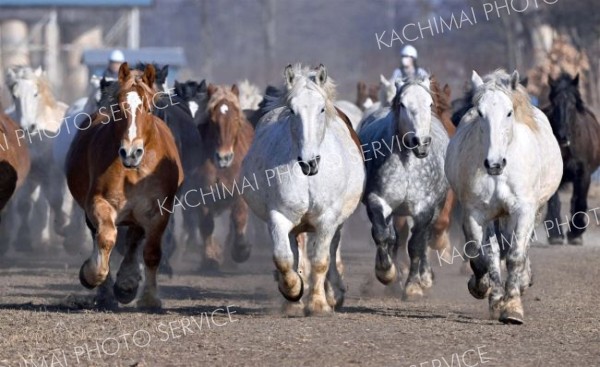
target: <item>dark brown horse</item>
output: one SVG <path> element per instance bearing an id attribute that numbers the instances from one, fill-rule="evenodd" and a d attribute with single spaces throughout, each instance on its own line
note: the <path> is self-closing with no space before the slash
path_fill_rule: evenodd
<path id="1" fill-rule="evenodd" d="M 19 127 L 10 117 L 5 114 L 0 105 L 0 215 L 14 193 L 24 182 L 29 172 L 30 166 L 30 156 L 27 144 L 21 144 L 17 138 L 17 131 Z M 0 243 L 0 253 L 4 253 L 8 248 L 8 244 L 5 240 Z M 3 231 L 4 227 L 0 227 Z"/>
<path id="2" fill-rule="evenodd" d="M 143 294 L 138 302 L 139 307 L 157 308 L 162 306 L 156 290 L 156 275 L 161 257 L 161 238 L 169 220 L 169 214 L 160 210 L 161 203 L 172 206 L 176 192 L 183 179 L 183 172 L 173 136 L 164 122 L 152 114 L 155 74 L 153 65 L 146 66 L 144 72 L 131 71 L 125 62 L 119 70 L 119 86 L 116 97 L 119 106 L 108 113 L 99 113 L 94 116 L 91 127 L 78 133 L 71 145 L 66 162 L 68 186 L 77 203 L 84 209 L 87 223 L 94 238 L 93 254 L 83 264 L 80 271 L 80 281 L 87 289 L 110 283 L 109 260 L 117 238 L 117 226 L 127 226 L 125 257 L 120 267 L 114 287 L 114 294 L 120 303 L 130 303 L 135 297 L 141 276 L 136 256 L 137 249 L 143 239 L 143 257 L 145 265 L 145 282 Z"/>
<path id="3" fill-rule="evenodd" d="M 549 98 L 551 105 L 544 109 L 561 149 L 564 167 L 562 183 L 573 182 L 573 196 L 571 200 L 571 214 L 568 224 L 564 224 L 564 220 L 560 214 L 560 199 L 557 191 L 548 202 L 548 211 L 545 222 L 551 244 L 563 244 L 565 232 L 570 244 L 582 245 L 582 236 L 589 222 L 588 213 L 587 196 L 591 181 L 591 175 L 600 165 L 600 125 L 592 111 L 585 106 L 579 91 L 579 74 L 574 78 L 563 72 L 556 81 L 550 78 L 549 83 L 551 89 Z"/>
<path id="4" fill-rule="evenodd" d="M 233 261 L 243 262 L 249 259 L 251 248 L 246 236 L 246 229 L 248 217 L 248 206 L 240 194 L 243 186 L 243 178 L 238 177 L 242 162 L 251 144 L 254 134 L 254 130 L 246 118 L 240 106 L 238 97 L 239 93 L 237 86 L 228 87 L 209 84 L 208 89 L 207 120 L 198 126 L 202 139 L 201 172 L 203 203 L 200 207 L 200 231 L 204 241 L 203 248 L 203 257 L 201 269 L 207 271 L 217 271 L 223 262 L 223 249 L 213 237 L 215 216 L 226 210 L 231 208 L 231 226 L 228 241 L 233 241 L 232 254 Z"/>

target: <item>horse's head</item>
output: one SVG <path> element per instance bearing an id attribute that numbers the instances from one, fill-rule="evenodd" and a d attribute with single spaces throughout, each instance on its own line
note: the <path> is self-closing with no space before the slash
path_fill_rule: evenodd
<path id="1" fill-rule="evenodd" d="M 400 80 L 396 81 L 396 95 L 393 101 L 393 109 L 398 125 L 398 131 L 403 134 L 403 142 L 404 146 L 412 150 L 417 158 L 424 158 L 428 156 L 431 143 L 431 130 L 433 98 L 430 89 L 430 82 L 428 78 L 419 77 L 409 80 Z"/>
<path id="2" fill-rule="evenodd" d="M 511 76 L 500 69 L 482 79 L 474 70 L 472 77 L 472 82 L 474 91 L 473 102 L 474 108 L 478 116 L 479 126 L 483 135 L 484 146 L 487 147 L 483 164 L 489 175 L 501 175 L 507 163 L 507 154 L 508 148 L 513 138 L 515 122 L 520 122 L 534 126 L 533 113 L 526 93 L 519 83 L 519 74 L 516 70 Z"/>
<path id="3" fill-rule="evenodd" d="M 135 66 L 135 70 L 142 71 L 146 69 L 148 65 L 153 65 L 155 72 L 155 78 L 153 87 L 158 91 L 168 93 L 168 87 L 167 80 L 169 68 L 169 65 L 165 65 L 161 66 L 156 63 L 150 63 L 138 62 Z"/>
<path id="4" fill-rule="evenodd" d="M 203 80 L 199 83 L 195 81 L 189 80 L 181 83 L 175 80 L 174 89 L 175 94 L 181 98 L 186 103 L 190 113 L 196 124 L 206 121 L 205 110 L 204 106 L 206 106 L 208 95 L 207 88 L 205 80 Z"/>
<path id="5" fill-rule="evenodd" d="M 6 82 L 14 101 L 17 121 L 23 129 L 33 132 L 37 129 L 38 112 L 41 104 L 42 83 L 43 73 L 41 67 L 34 70 L 28 67 L 22 67 L 8 68 L 6 75 Z"/>
<path id="6" fill-rule="evenodd" d="M 301 169 L 304 174 L 310 176 L 318 173 L 321 156 L 320 147 L 325 135 L 328 119 L 336 118 L 336 113 L 332 103 L 333 83 L 328 77 L 326 68 L 321 64 L 318 68 L 314 69 L 303 68 L 299 65 L 294 66 L 288 65 L 284 72 L 287 91 L 286 95 L 282 96 L 290 113 L 289 117 L 292 138 L 298 144 L 297 148 L 299 153 L 298 160 Z"/>
<path id="7" fill-rule="evenodd" d="M 569 147 L 571 140 L 571 128 L 577 115 L 577 112 L 583 110 L 583 104 L 579 89 L 579 73 L 574 79 L 566 73 L 562 73 L 556 81 L 549 76 L 550 93 L 549 98 L 552 105 L 552 110 L 549 119 L 555 136 L 561 147 Z"/>
<path id="8" fill-rule="evenodd" d="M 234 148 L 244 120 L 243 112 L 240 107 L 238 97 L 239 91 L 235 83 L 231 88 L 224 86 L 220 86 L 209 84 L 207 91 L 209 100 L 207 106 L 208 121 L 206 122 L 205 131 L 203 135 L 207 137 L 206 141 L 214 143 L 214 154 L 213 158 L 215 163 L 218 168 L 225 168 L 230 167 L 233 162 L 235 157 Z"/>
<path id="9" fill-rule="evenodd" d="M 127 168 L 137 168 L 140 164 L 145 152 L 145 145 L 144 136 L 153 118 L 152 111 L 153 85 L 155 81 L 155 70 L 153 65 L 147 65 L 143 73 L 130 70 L 127 63 L 123 63 L 119 70 L 119 83 L 118 102 L 121 111 L 122 119 L 126 121 L 126 129 L 121 137 L 121 141 L 118 153 L 123 165 Z"/>

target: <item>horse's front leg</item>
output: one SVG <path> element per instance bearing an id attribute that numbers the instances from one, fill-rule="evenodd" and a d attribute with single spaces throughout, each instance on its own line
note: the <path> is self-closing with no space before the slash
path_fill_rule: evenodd
<path id="1" fill-rule="evenodd" d="M 106 280 L 109 273 L 109 265 L 110 255 L 115 245 L 117 234 L 117 229 L 115 223 L 117 212 L 104 198 L 98 197 L 92 199 L 90 214 L 87 214 L 96 233 L 92 255 L 85 261 L 80 270 L 80 281 L 82 285 L 90 289 L 95 288 Z"/>
<path id="2" fill-rule="evenodd" d="M 62 208 L 65 196 L 66 182 L 64 177 L 61 173 L 53 171 L 59 171 L 57 169 L 47 173 L 48 181 L 41 185 L 42 192 L 48 202 L 54 218 L 54 223 L 53 228 L 55 233 L 65 238 L 66 234 L 65 228 L 67 221 L 67 215 Z"/>
<path id="3" fill-rule="evenodd" d="M 583 240 L 582 236 L 589 224 L 587 197 L 591 181 L 591 175 L 588 170 L 584 170 L 573 180 L 573 196 L 571 202 L 571 206 L 572 224 L 567 236 L 569 244 L 574 245 L 583 245 Z"/>
<path id="4" fill-rule="evenodd" d="M 114 286 L 114 294 L 119 302 L 123 304 L 127 304 L 133 301 L 137 293 L 139 282 L 141 279 L 141 275 L 137 252 L 140 243 L 145 234 L 142 227 L 132 225 L 127 228 L 125 256 L 120 266 Z"/>
<path id="5" fill-rule="evenodd" d="M 507 276 L 505 287 L 504 305 L 503 305 L 499 320 L 505 323 L 522 324 L 524 313 L 522 305 L 521 296 L 522 292 L 528 287 L 531 279 L 528 257 L 528 251 L 530 238 L 532 233 L 535 219 L 535 209 L 531 208 L 524 208 L 520 211 L 511 215 L 508 228 L 511 232 L 512 236 L 506 258 Z"/>
<path id="6" fill-rule="evenodd" d="M 465 256 L 469 258 L 470 263 L 473 274 L 468 282 L 468 289 L 471 295 L 478 299 L 483 299 L 488 295 L 491 288 L 488 272 L 488 260 L 486 254 L 481 247 L 486 229 L 486 221 L 481 213 L 472 212 L 470 213 L 465 213 L 465 217 L 463 221 L 463 229 L 465 237 Z"/>
<path id="7" fill-rule="evenodd" d="M 343 277 L 344 268 L 341 255 L 341 233 L 342 225 L 340 225 L 335 233 L 330 246 L 330 262 L 325 285 L 327 301 L 330 306 L 335 309 L 339 309 L 343 304 L 346 290 Z"/>
<path id="8" fill-rule="evenodd" d="M 375 270 L 376 276 L 380 282 L 386 285 L 391 283 L 397 279 L 397 271 L 394 263 L 390 255 L 390 251 L 394 246 L 396 241 L 394 229 L 391 222 L 392 216 L 392 209 L 384 199 L 372 193 L 368 196 L 366 204 L 367 208 L 367 213 L 372 224 L 372 237 L 377 247 Z"/>
<path id="9" fill-rule="evenodd" d="M 231 220 L 233 224 L 234 235 L 233 238 L 233 245 L 231 254 L 234 261 L 240 263 L 247 261 L 250 256 L 252 246 L 248 241 L 246 233 L 248 217 L 248 206 L 241 196 L 237 196 L 233 204 L 231 211 Z"/>
<path id="10" fill-rule="evenodd" d="M 551 197 L 548 202 L 547 214 L 545 220 L 545 225 L 547 233 L 548 237 L 549 244 L 554 245 L 562 245 L 564 240 L 564 236 L 560 229 L 558 224 L 560 221 L 561 204 L 558 189 Z M 549 221 L 551 225 L 551 228 L 546 225 Z"/>
<path id="11" fill-rule="evenodd" d="M 414 224 L 412 230 L 412 234 L 408 244 L 408 251 L 410 259 L 410 268 L 403 295 L 404 299 L 410 299 L 423 296 L 423 289 L 431 288 L 433 281 L 433 274 L 428 259 L 428 245 L 432 236 L 434 215 L 433 213 L 424 213 L 414 217 Z"/>
<path id="12" fill-rule="evenodd" d="M 296 302 L 301 299 L 304 291 L 304 284 L 302 278 L 295 269 L 295 257 L 290 243 L 289 234 L 294 227 L 292 222 L 280 212 L 275 211 L 271 211 L 268 222 L 268 229 L 271 237 L 273 248 L 273 259 L 278 272 L 277 278 L 279 291 L 289 302 Z"/>
<path id="13" fill-rule="evenodd" d="M 327 316 L 332 314 L 333 310 L 327 299 L 325 283 L 330 264 L 330 260 L 331 244 L 337 230 L 337 226 L 331 229 L 331 224 L 336 218 L 332 218 L 329 220 L 322 219 L 322 225 L 317 228 L 316 232 L 308 234 L 309 242 L 314 240 L 314 250 L 311 257 L 310 291 L 308 303 L 306 307 L 306 315 Z"/>
<path id="14" fill-rule="evenodd" d="M 447 194 L 442 208 L 436 220 L 433 228 L 434 230 L 432 240 L 430 244 L 430 248 L 442 254 L 448 262 L 452 261 L 451 256 L 452 250 L 450 244 L 449 230 L 450 226 L 450 220 L 455 201 L 455 196 L 453 191 L 449 190 Z"/>
<path id="15" fill-rule="evenodd" d="M 200 209 L 200 230 L 203 240 L 203 253 L 201 265 L 201 271 L 214 272 L 218 271 L 223 261 L 222 249 L 215 239 L 213 234 L 214 230 L 214 217 L 212 212 L 207 206 L 202 206 Z"/>

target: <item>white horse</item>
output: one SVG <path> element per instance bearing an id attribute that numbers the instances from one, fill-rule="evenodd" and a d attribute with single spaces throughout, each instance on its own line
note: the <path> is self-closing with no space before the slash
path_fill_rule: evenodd
<path id="1" fill-rule="evenodd" d="M 41 68 L 34 70 L 26 66 L 20 66 L 7 69 L 6 82 L 13 98 L 14 104 L 7 112 L 15 121 L 19 123 L 22 129 L 19 133 L 20 144 L 28 144 L 31 155 L 31 169 L 30 174 L 23 188 L 18 194 L 15 202 L 18 208 L 19 220 L 20 225 L 16 239 L 19 243 L 17 249 L 30 249 L 32 242 L 38 243 L 48 241 L 50 234 L 48 228 L 48 210 L 46 204 L 46 200 L 54 216 L 54 230 L 56 234 L 63 235 L 66 221 L 66 213 L 62 210 L 63 199 L 66 194 L 66 184 L 58 166 L 54 162 L 52 158 L 52 149 L 53 139 L 57 134 L 62 118 L 67 107 L 64 103 L 56 101 Z M 32 204 L 37 205 L 32 213 Z"/>
<path id="2" fill-rule="evenodd" d="M 379 96 L 379 101 L 374 103 L 364 111 L 363 116 L 356 129 L 358 132 L 365 125 L 369 124 L 374 121 L 382 119 L 390 112 L 390 108 L 397 91 L 396 86 L 396 81 L 391 79 L 387 80 L 384 75 L 380 75 Z"/>
<path id="3" fill-rule="evenodd" d="M 257 216 L 267 222 L 274 249 L 274 262 L 278 272 L 279 290 L 287 300 L 294 302 L 299 301 L 298 306 L 303 307 L 301 300 L 308 278 L 297 265 L 304 261 L 289 238 L 306 231 L 308 242 L 314 250 L 310 260 L 311 271 L 308 303 L 305 310 L 307 314 L 325 315 L 332 313 L 333 308 L 342 304 L 345 290 L 342 278 L 343 269 L 340 254 L 340 233 L 342 225 L 357 207 L 365 185 L 365 171 L 358 139 L 347 118 L 334 107 L 334 86 L 322 64 L 316 69 L 289 65 L 285 70 L 286 92 L 280 97 L 270 101 L 267 114 L 259 122 L 253 143 L 243 163 L 242 177 L 257 179 L 255 190 L 244 190 L 244 197 Z"/>
<path id="4" fill-rule="evenodd" d="M 530 286 L 531 274 L 528 250 L 537 214 L 560 185 L 563 167 L 560 149 L 547 119 L 541 111 L 531 105 L 523 87 L 519 85 L 519 74 L 515 71 L 511 76 L 500 70 L 482 78 L 474 71 L 472 81 L 474 92 L 473 107 L 463 118 L 448 147 L 445 166 L 445 171 L 450 184 L 463 208 L 463 228 L 466 239 L 466 253 L 469 257 L 474 274 L 468 282 L 469 291 L 475 298 L 482 299 L 488 294 L 491 317 L 506 323 L 522 324 L 524 314 L 520 295 Z M 500 258 L 505 258 L 508 274 L 504 287 L 501 279 Z M 498 243 L 496 231 L 501 235 Z"/>
<path id="5" fill-rule="evenodd" d="M 255 85 L 249 82 L 248 79 L 240 80 L 236 85 L 238 86 L 239 94 L 240 107 L 244 110 L 259 110 L 259 105 L 263 98 L 259 88 Z"/>

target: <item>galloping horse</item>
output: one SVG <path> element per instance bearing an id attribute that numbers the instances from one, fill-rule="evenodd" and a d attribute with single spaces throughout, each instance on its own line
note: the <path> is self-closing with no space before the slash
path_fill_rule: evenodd
<path id="1" fill-rule="evenodd" d="M 16 190 L 22 186 L 28 174 L 30 167 L 30 161 L 29 152 L 26 144 L 22 144 L 18 141 L 16 132 L 19 128 L 17 124 L 0 110 L 0 132 L 2 143 L 0 143 L 0 213 L 1 213 Z M 8 243 L 4 239 L 10 229 L 3 220 L 0 224 L 0 254 L 4 253 L 8 248 Z"/>
<path id="2" fill-rule="evenodd" d="M 522 324 L 524 314 L 520 295 L 530 286 L 531 272 L 528 250 L 535 223 L 536 215 L 560 185 L 563 167 L 560 149 L 547 119 L 541 111 L 531 105 L 526 92 L 519 84 L 519 76 L 517 71 L 510 75 L 500 69 L 482 79 L 477 73 L 473 72 L 473 107 L 463 118 L 455 135 L 451 140 L 447 152 L 445 170 L 448 180 L 463 208 L 463 228 L 466 240 L 466 254 L 469 258 L 474 274 L 468 282 L 468 289 L 475 298 L 482 299 L 489 295 L 489 306 L 491 317 L 506 323 Z M 504 286 L 501 276 L 500 259 L 505 257 L 508 275 Z M 496 230 L 501 234 L 501 247 L 496 237 Z"/>
<path id="3" fill-rule="evenodd" d="M 258 124 L 255 139 L 243 163 L 242 177 L 256 177 L 256 189 L 244 191 L 244 197 L 254 212 L 267 223 L 273 247 L 275 265 L 278 271 L 278 287 L 283 296 L 291 302 L 300 302 L 307 284 L 310 293 L 305 312 L 309 314 L 329 314 L 343 303 L 345 289 L 342 277 L 343 267 L 340 251 L 340 236 L 342 225 L 358 206 L 364 187 L 365 174 L 359 141 L 347 117 L 333 106 L 335 92 L 334 85 L 323 65 L 315 69 L 289 64 L 284 71 L 286 87 L 283 95 L 270 101 L 267 113 Z M 305 232 L 314 249 L 310 262 L 311 271 L 310 278 L 302 269 L 307 262 L 294 240 L 295 236 Z M 296 307 L 304 307 L 301 301 Z"/>
<path id="4" fill-rule="evenodd" d="M 446 199 L 448 187 L 444 174 L 444 161 L 448 139 L 448 135 L 442 124 L 432 111 L 433 101 L 429 79 L 420 77 L 396 82 L 396 92 L 391 109 L 386 116 L 363 126 L 359 132 L 362 144 L 373 148 L 366 151 L 365 159 L 367 168 L 367 185 L 363 201 L 367 208 L 367 212 L 372 225 L 372 236 L 377 246 L 376 267 L 376 276 L 385 285 L 396 281 L 397 273 L 394 260 L 397 242 L 392 218 L 402 216 L 411 216 L 414 223 L 408 245 L 410 260 L 410 268 L 404 291 L 404 298 L 422 297 L 423 291 L 433 285 L 433 274 L 428 259 L 427 249 L 433 234 L 435 225 Z"/>
<path id="5" fill-rule="evenodd" d="M 15 198 L 20 221 L 15 240 L 19 242 L 17 249 L 30 251 L 32 243 L 38 243 L 43 241 L 42 234 L 48 226 L 48 210 L 45 202 L 49 205 L 54 218 L 54 232 L 59 235 L 64 235 L 64 227 L 67 221 L 67 216 L 62 207 L 66 191 L 66 187 L 64 177 L 61 173 L 61 168 L 53 161 L 52 154 L 53 139 L 58 133 L 67 105 L 56 101 L 41 68 L 34 70 L 26 65 L 7 69 L 6 82 L 14 101 L 13 109 L 6 112 L 15 121 L 20 124 L 19 139 L 19 144 L 28 144 L 31 157 L 31 168 L 29 176 L 22 189 Z M 39 189 L 40 194 L 35 200 L 35 192 Z M 32 205 L 37 206 L 33 211 Z"/>
<path id="6" fill-rule="evenodd" d="M 127 226 L 127 240 L 125 257 L 120 267 L 114 287 L 114 294 L 120 303 L 129 303 L 135 298 L 141 276 L 136 254 L 139 246 L 143 239 L 143 257 L 145 265 L 145 286 L 137 306 L 154 308 L 162 306 L 156 292 L 156 275 L 161 257 L 161 239 L 169 220 L 169 213 L 161 210 L 160 202 L 165 202 L 167 206 L 172 206 L 176 192 L 183 179 L 183 171 L 172 134 L 164 122 L 152 114 L 155 74 L 154 66 L 147 65 L 144 72 L 131 71 L 125 62 L 120 68 L 118 93 L 115 97 L 118 103 L 114 114 L 99 113 L 95 115 L 91 127 L 78 133 L 73 141 L 67 157 L 66 168 L 69 189 L 77 202 L 85 211 L 86 221 L 94 239 L 93 253 L 83 264 L 80 271 L 80 281 L 87 289 L 111 282 L 109 261 L 117 236 L 117 226 Z"/>
<path id="7" fill-rule="evenodd" d="M 240 188 L 245 182 L 237 181 L 242 163 L 252 141 L 255 132 L 246 118 L 239 104 L 238 91 L 235 83 L 231 88 L 210 84 L 207 89 L 209 99 L 206 108 L 207 119 L 198 126 L 202 140 L 200 163 L 200 184 L 203 194 L 203 205 L 199 207 L 200 231 L 204 241 L 203 246 L 203 256 L 201 269 L 207 271 L 217 271 L 223 262 L 223 248 L 218 244 L 213 235 L 215 216 L 227 209 L 231 210 L 230 218 L 231 226 L 228 241 L 232 241 L 233 245 L 231 254 L 234 261 L 243 262 L 250 258 L 251 244 L 247 241 L 246 231 L 248 216 L 248 206 L 240 194 Z"/>
<path id="8" fill-rule="evenodd" d="M 585 219 L 588 208 L 587 197 L 591 181 L 591 175 L 600 165 L 600 150 L 597 145 L 600 140 L 600 124 L 592 111 L 585 106 L 579 91 L 579 75 L 574 78 L 563 72 L 557 80 L 549 80 L 550 88 L 550 105 L 544 111 L 550 122 L 555 136 L 559 143 L 564 164 L 564 173 L 562 183 L 573 182 L 573 195 L 571 201 L 571 217 L 572 225 L 568 225 L 568 231 L 561 231 L 559 226 L 561 206 L 558 191 L 551 197 L 548 203 L 548 209 L 546 220 L 553 223 L 548 232 L 550 244 L 562 244 L 564 240 L 564 232 L 568 232 L 567 237 L 570 244 L 578 245 L 582 244 L 582 235 L 589 224 Z"/>

